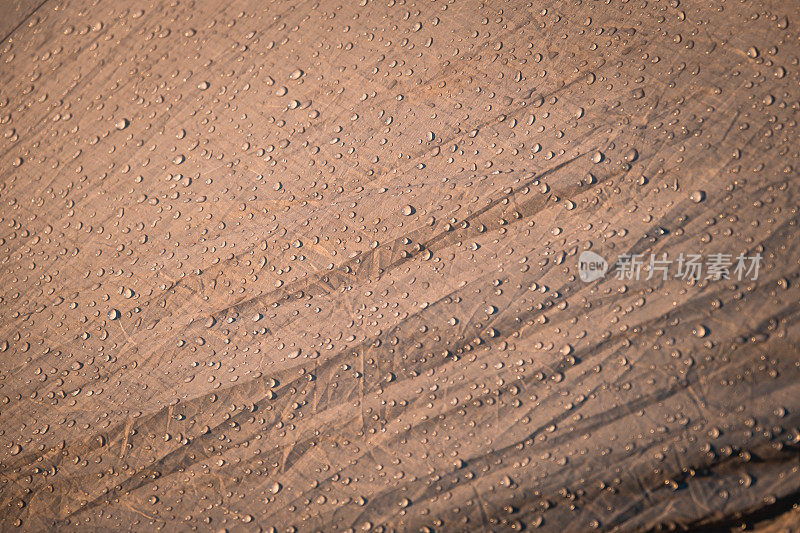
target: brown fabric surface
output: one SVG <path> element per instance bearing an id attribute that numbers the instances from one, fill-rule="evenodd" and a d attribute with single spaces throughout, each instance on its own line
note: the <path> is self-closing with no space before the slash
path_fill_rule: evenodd
<path id="1" fill-rule="evenodd" d="M 368 1 L 96 2 L 51 0 L 39 5 L 2 3 L 6 37 L 0 54 L 0 530 L 432 530 L 436 531 L 726 529 L 759 524 L 771 530 L 798 530 L 800 391 L 798 259 L 800 4 L 792 1 Z M 620 279 L 612 272 L 588 284 L 579 278 L 578 257 L 588 249 L 614 263 L 620 254 L 763 256 L 757 279 Z"/>

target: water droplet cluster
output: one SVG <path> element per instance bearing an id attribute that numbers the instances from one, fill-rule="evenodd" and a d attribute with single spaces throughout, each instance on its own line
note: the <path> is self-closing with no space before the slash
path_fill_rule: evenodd
<path id="1" fill-rule="evenodd" d="M 800 23 L 791 2 L 577 1 L 566 2 L 386 1 L 103 3 L 80 1 L 14 8 L 0 26 L 0 299 L 0 529 L 351 531 L 645 530 L 749 525 L 754 508 L 776 517 L 797 501 L 800 429 L 798 178 L 800 90 Z M 761 254 L 764 260 L 757 280 L 579 280 L 576 257 L 590 249 L 612 262 L 618 254 Z"/>

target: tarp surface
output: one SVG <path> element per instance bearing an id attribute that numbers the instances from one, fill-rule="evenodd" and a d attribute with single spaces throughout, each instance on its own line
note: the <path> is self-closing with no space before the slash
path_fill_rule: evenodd
<path id="1" fill-rule="evenodd" d="M 4 1 L 0 2 L 0 464 L 0 530 L 460 531 L 723 530 L 745 526 L 796 532 L 800 526 L 800 327 L 800 182 L 800 4 L 796 1 L 580 0 L 560 1 L 394 0 L 95 2 L 80 0 Z"/>

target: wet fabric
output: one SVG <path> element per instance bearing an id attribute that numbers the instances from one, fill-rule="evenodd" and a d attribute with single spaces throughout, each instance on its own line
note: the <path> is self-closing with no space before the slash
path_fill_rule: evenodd
<path id="1" fill-rule="evenodd" d="M 715 530 L 754 526 L 775 531 L 800 529 L 800 430 L 798 142 L 800 37 L 797 2 L 661 1 L 480 2 L 475 0 L 320 2 L 98 2 L 0 2 L 0 324 L 0 529 L 5 530 L 460 531 Z"/>

